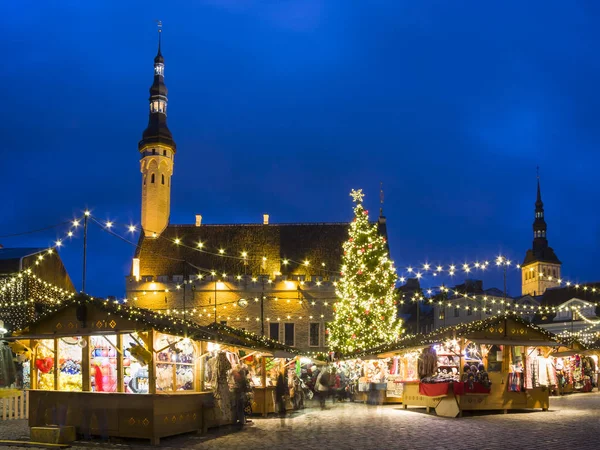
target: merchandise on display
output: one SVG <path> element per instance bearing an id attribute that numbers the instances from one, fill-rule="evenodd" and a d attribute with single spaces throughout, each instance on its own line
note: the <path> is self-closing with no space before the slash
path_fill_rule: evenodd
<path id="1" fill-rule="evenodd" d="M 59 389 L 63 391 L 81 391 L 83 379 L 82 370 L 82 347 L 79 343 L 82 337 L 75 337 L 73 338 L 61 338 L 57 340 L 58 344 L 58 366 L 59 364 L 58 382 Z"/>
<path id="2" fill-rule="evenodd" d="M 35 362 L 34 362 L 37 372 L 37 388 L 41 390 L 54 390 L 54 339 L 43 339 L 38 342 L 35 353 Z"/>
<path id="3" fill-rule="evenodd" d="M 95 392 L 117 392 L 117 353 L 116 348 L 117 342 L 115 334 L 107 336 L 91 336 L 90 340 L 91 390 Z"/>

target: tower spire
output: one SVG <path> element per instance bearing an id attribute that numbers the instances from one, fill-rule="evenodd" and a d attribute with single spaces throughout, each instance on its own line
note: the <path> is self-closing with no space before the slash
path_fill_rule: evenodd
<path id="1" fill-rule="evenodd" d="M 158 46 L 157 59 L 159 56 L 162 57 L 161 50 L 162 25 L 162 21 L 158 20 L 157 22 L 158 34 Z"/>
<path id="2" fill-rule="evenodd" d="M 383 211 L 384 197 L 383 184 L 384 183 L 380 182 L 380 217 L 383 217 Z"/>
<path id="3" fill-rule="evenodd" d="M 154 60 L 154 73 L 153 82 L 150 88 L 148 124 L 138 145 L 138 149 L 141 157 L 140 164 L 142 175 L 142 227 L 146 236 L 158 236 L 168 226 L 170 211 L 170 190 L 176 150 L 176 145 L 167 124 L 167 98 L 168 90 L 164 81 L 164 58 L 161 52 L 162 38 L 162 22 L 157 20 L 158 30 L 158 50 Z"/>

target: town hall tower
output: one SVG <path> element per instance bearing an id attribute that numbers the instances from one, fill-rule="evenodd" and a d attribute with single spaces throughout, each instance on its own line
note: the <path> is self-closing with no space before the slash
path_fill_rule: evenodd
<path id="1" fill-rule="evenodd" d="M 154 80 L 150 89 L 148 125 L 138 146 L 141 158 L 140 165 L 142 176 L 142 191 L 141 224 L 146 237 L 158 237 L 169 224 L 171 180 L 173 172 L 176 145 L 167 124 L 167 88 L 164 82 L 164 59 L 161 53 L 161 26 L 159 22 L 158 39 L 158 52 L 154 60 Z"/>

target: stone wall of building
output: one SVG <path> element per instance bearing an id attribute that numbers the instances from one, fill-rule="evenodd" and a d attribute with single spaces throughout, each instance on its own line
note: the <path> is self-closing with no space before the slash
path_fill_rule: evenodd
<path id="1" fill-rule="evenodd" d="M 152 277 L 146 276 L 137 281 L 131 277 L 127 277 L 127 301 L 136 306 L 183 316 L 185 310 L 186 317 L 205 325 L 215 321 L 215 298 L 216 300 L 216 321 L 259 334 L 263 331 L 260 324 L 264 324 L 264 335 L 304 350 L 315 351 L 326 351 L 326 324 L 333 319 L 333 304 L 335 300 L 335 281 L 303 281 L 301 276 L 286 281 L 280 277 L 273 279 L 249 277 L 215 277 L 209 276 L 202 279 L 193 276 L 184 283 L 183 277 Z M 289 332 L 292 323 L 294 330 L 286 336 L 286 327 Z M 311 341 L 311 325 L 313 332 L 313 340 Z"/>

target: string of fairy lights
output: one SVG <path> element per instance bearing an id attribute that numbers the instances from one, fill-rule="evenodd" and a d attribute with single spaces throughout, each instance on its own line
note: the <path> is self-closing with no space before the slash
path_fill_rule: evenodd
<path id="1" fill-rule="evenodd" d="M 429 297 L 423 295 L 413 296 L 412 300 L 398 300 L 401 304 L 410 301 L 433 305 L 460 308 L 470 311 L 481 311 L 487 313 L 510 313 L 523 315 L 556 313 L 569 307 L 525 304 L 515 303 L 511 300 L 492 296 L 471 294 L 442 286 L 441 290 L 448 296 L 457 297 L 440 299 L 435 297 L 432 291 L 428 290 Z M 468 274 L 478 271 L 484 272 L 493 268 L 521 270 L 522 266 L 503 256 L 497 256 L 488 260 L 467 262 L 461 265 L 453 264 L 435 264 L 427 263 L 401 268 L 399 282 L 404 283 L 411 277 L 422 280 L 426 277 L 454 276 L 461 273 Z M 41 283 L 47 292 L 52 292 L 54 296 L 46 294 L 44 298 L 29 296 L 29 303 L 44 300 L 51 302 L 61 296 L 67 297 L 73 294 L 42 280 L 29 269 L 24 271 L 0 278 L 0 307 L 22 306 L 26 301 L 15 301 L 10 299 L 23 298 L 21 294 L 16 296 L 17 280 L 28 278 Z M 205 242 L 196 242 L 193 246 L 183 242 L 182 238 L 171 238 L 160 234 L 157 238 L 168 241 L 173 245 L 217 257 L 232 259 L 243 263 L 252 262 L 264 263 L 267 257 L 242 250 L 234 254 L 224 248 L 208 248 Z M 285 266 L 294 265 L 313 269 L 320 273 L 336 275 L 328 280 L 317 279 L 312 281 L 296 280 L 299 286 L 320 287 L 336 286 L 339 272 L 327 268 L 324 262 L 304 260 L 302 261 L 282 258 L 277 261 Z M 211 283 L 214 279 L 244 281 L 249 277 L 245 274 L 231 275 L 191 264 L 199 272 L 196 276 L 196 280 L 183 280 L 174 288 L 179 291 L 187 284 L 204 281 Z M 582 284 L 541 272 L 536 274 L 541 279 L 554 282 L 559 286 L 570 287 L 587 295 L 600 295 L 600 289 L 593 285 Z M 133 235 L 140 230 L 135 225 L 101 220 L 92 215 L 90 211 L 85 211 L 84 215 L 103 229 L 137 247 L 137 245 L 117 233 L 116 229 L 121 226 Z M 46 251 L 49 254 L 58 249 L 75 236 L 83 217 L 71 220 L 69 230 Z M 311 301 L 300 299 L 299 304 L 324 307 L 334 307 L 335 299 L 319 299 Z M 277 320 L 311 318 L 324 318 L 324 314 L 302 315 L 296 314 L 270 318 L 264 320 Z M 224 314 L 217 316 L 223 319 L 247 322 L 261 320 L 256 317 Z M 199 310 L 185 313 L 198 317 L 211 317 L 211 313 L 202 308 L 202 312 Z M 161 292 L 169 293 L 169 288 L 140 291 L 142 295 Z M 258 276 L 250 276 L 251 283 L 260 283 L 262 279 Z M 183 312 L 174 309 L 166 315 L 172 316 Z M 265 283 L 274 287 L 276 283 L 270 277 Z M 278 297 L 268 296 L 270 301 L 280 301 Z M 42 253 L 35 265 L 40 264 L 44 257 Z M 53 227 L 47 227 L 33 232 L 44 230 Z M 590 302 L 598 307 L 599 302 Z M 233 303 L 232 309 L 236 308 L 236 303 Z M 284 299 L 289 303 L 292 299 Z"/>

